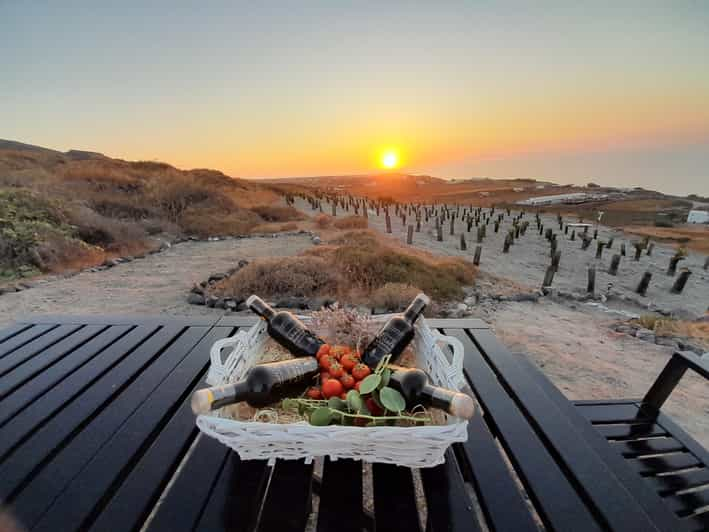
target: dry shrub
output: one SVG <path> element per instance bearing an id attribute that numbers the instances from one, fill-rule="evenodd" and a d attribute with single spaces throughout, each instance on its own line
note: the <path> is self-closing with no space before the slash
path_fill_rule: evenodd
<path id="1" fill-rule="evenodd" d="M 386 283 L 386 284 L 374 290 L 368 300 L 369 304 L 373 307 L 377 307 L 384 308 L 390 311 L 402 310 L 422 291 L 418 288 L 405 283 Z"/>
<path id="2" fill-rule="evenodd" d="M 103 250 L 97 247 L 89 245 L 79 239 L 69 238 L 57 231 L 56 233 L 49 233 L 44 235 L 41 242 L 37 246 L 37 250 L 46 271 L 59 272 L 68 269 L 78 269 L 93 266 L 99 264 L 105 260 L 106 256 Z"/>
<path id="3" fill-rule="evenodd" d="M 368 226 L 368 219 L 354 215 L 343 218 L 336 218 L 334 222 L 334 226 L 338 229 L 366 229 Z"/>
<path id="4" fill-rule="evenodd" d="M 249 209 L 257 214 L 264 220 L 267 222 L 285 222 L 304 219 L 304 216 L 294 208 L 290 206 L 268 205 L 261 205 Z"/>
<path id="5" fill-rule="evenodd" d="M 148 247 L 146 230 L 140 225 L 134 222 L 119 220 L 102 216 L 86 206 L 79 206 L 69 211 L 68 215 L 71 223 L 76 227 L 76 236 L 90 245 L 99 246 L 108 251 L 116 253 L 127 252 L 134 252 Z"/>
<path id="6" fill-rule="evenodd" d="M 322 293 L 335 293 L 339 284 L 339 280 L 326 261 L 318 257 L 306 256 L 273 258 L 257 260 L 249 264 L 221 283 L 216 288 L 216 292 L 241 298 L 245 298 L 252 294 L 258 294 L 266 297 L 271 296 L 299 296 L 308 297 Z"/>
<path id="7" fill-rule="evenodd" d="M 325 229 L 331 226 L 333 221 L 333 217 L 323 213 L 316 215 L 314 221 L 315 225 L 320 229 Z"/>
<path id="8" fill-rule="evenodd" d="M 290 222 L 282 225 L 280 227 L 279 231 L 283 232 L 287 232 L 294 231 L 298 230 L 298 225 L 294 222 Z"/>
<path id="9" fill-rule="evenodd" d="M 461 295 L 463 285 L 471 285 L 474 281 L 476 269 L 472 264 L 460 258 L 438 257 L 416 250 L 410 250 L 396 246 L 380 237 L 372 231 L 350 231 L 330 242 L 335 248 L 309 251 L 312 255 L 328 256 L 332 264 L 353 287 L 358 287 L 370 292 L 388 283 L 403 283 L 418 287 L 427 294 L 438 299 L 448 299 Z"/>
<path id="10" fill-rule="evenodd" d="M 201 237 L 231 235 L 246 235 L 260 222 L 260 218 L 254 213 L 249 210 L 235 208 L 231 211 L 215 210 L 195 207 L 185 210 L 178 225 L 188 234 Z"/>

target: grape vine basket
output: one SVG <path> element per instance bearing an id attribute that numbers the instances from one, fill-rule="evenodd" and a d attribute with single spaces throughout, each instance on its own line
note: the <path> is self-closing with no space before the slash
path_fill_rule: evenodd
<path id="1" fill-rule="evenodd" d="M 467 440 L 467 421 L 446 414 L 446 424 L 404 427 L 392 426 L 363 427 L 334 425 L 326 426 L 312 426 L 307 421 L 285 424 L 237 420 L 225 417 L 218 410 L 206 415 L 199 415 L 196 422 L 199 430 L 223 443 L 238 453 L 241 459 L 265 459 L 272 463 L 277 459 L 304 459 L 309 462 L 316 457 L 328 456 L 332 459 L 345 458 L 415 467 L 431 467 L 444 462 L 444 454 L 449 445 Z M 414 350 L 417 366 L 425 371 L 434 385 L 459 390 L 466 386 L 462 370 L 464 351 L 460 341 L 432 330 L 422 316 L 415 324 Z M 263 319 L 247 330 L 240 330 L 233 336 L 215 342 L 210 353 L 211 362 L 206 380 L 209 385 L 215 386 L 239 380 L 250 367 L 257 363 L 259 354 L 269 337 Z M 380 315 L 375 317 L 377 322 L 385 322 L 390 316 Z M 307 323 L 309 317 L 301 316 L 301 320 Z"/>

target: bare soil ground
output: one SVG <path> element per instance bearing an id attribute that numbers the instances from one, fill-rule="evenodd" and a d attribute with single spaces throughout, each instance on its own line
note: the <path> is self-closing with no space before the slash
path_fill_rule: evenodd
<path id="1" fill-rule="evenodd" d="M 473 314 L 489 322 L 503 343 L 514 351 L 528 353 L 550 379 L 571 399 L 638 398 L 643 396 L 671 355 L 671 348 L 642 341 L 627 335 L 615 333 L 611 327 L 622 315 L 603 311 L 596 305 L 577 302 L 559 302 L 543 299 L 538 303 L 509 302 L 473 307 Z M 676 248 L 660 243 L 656 244 L 651 256 L 643 255 L 638 263 L 632 260 L 631 237 L 616 229 L 599 226 L 599 238 L 606 240 L 612 235 L 615 239 L 613 250 L 605 250 L 601 260 L 595 259 L 595 242 L 585 251 L 580 250 L 581 242 L 560 234 L 559 245 L 562 250 L 561 266 L 553 285 L 571 291 L 585 291 L 587 266 L 596 264 L 598 292 L 607 291 L 607 283 L 612 282 L 614 293 L 636 297 L 633 291 L 642 272 L 648 269 L 653 272 L 652 289 L 642 301 L 703 314 L 709 299 L 709 275 L 702 268 L 704 257 L 693 252 L 684 263 L 694 272 L 682 296 L 668 293 L 673 279 L 666 275 L 667 262 Z M 484 292 L 508 295 L 540 288 L 545 269 L 549 262 L 549 243 L 535 231 L 533 222 L 526 235 L 517 241 L 508 254 L 502 254 L 502 241 L 510 224 L 507 218 L 497 235 L 489 225 L 483 248 L 478 284 Z M 666 406 L 667 411 L 705 446 L 709 446 L 709 387 L 704 380 L 688 372 Z M 475 227 L 467 234 L 468 250 L 460 250 L 460 223 L 454 236 L 449 235 L 449 226 L 445 227 L 443 242 L 437 242 L 431 221 L 420 233 L 414 233 L 414 246 L 436 254 L 460 256 L 471 260 L 475 244 Z M 621 242 L 625 242 L 628 254 L 621 263 L 621 275 L 614 277 L 606 273 L 611 254 L 618 253 Z M 392 216 L 392 238 L 405 243 L 406 229 L 400 219 Z M 384 217 L 369 211 L 369 227 L 385 232 Z M 642 307 L 617 300 L 614 305 L 619 312 L 643 313 Z M 554 227 L 559 234 L 555 216 L 545 215 L 543 219 L 545 227 Z M 296 206 L 311 214 L 307 205 L 296 202 Z"/>
<path id="2" fill-rule="evenodd" d="M 705 225 L 688 224 L 670 228 L 666 228 L 651 226 L 629 226 L 622 229 L 627 233 L 644 237 L 649 237 L 655 240 L 661 241 L 670 245 L 683 245 L 690 249 L 699 253 L 709 254 L 709 226 Z"/>
<path id="3" fill-rule="evenodd" d="M 206 279 L 211 273 L 220 272 L 234 266 L 241 259 L 295 255 L 312 245 L 308 235 L 281 235 L 277 237 L 257 237 L 209 242 L 191 241 L 180 243 L 163 252 L 127 263 L 120 264 L 108 270 L 95 272 L 83 272 L 70 278 L 39 282 L 32 289 L 0 296 L 0 327 L 4 326 L 21 316 L 36 314 L 117 314 L 121 313 L 140 314 L 195 315 L 224 313 L 220 310 L 186 304 L 187 294 L 192 285 Z"/>

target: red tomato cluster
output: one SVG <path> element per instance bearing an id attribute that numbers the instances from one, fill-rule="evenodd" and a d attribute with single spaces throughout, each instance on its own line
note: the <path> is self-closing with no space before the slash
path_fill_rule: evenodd
<path id="1" fill-rule="evenodd" d="M 360 362 L 360 353 L 352 350 L 346 346 L 323 344 L 317 354 L 320 369 L 319 386 L 310 387 L 306 393 L 309 398 L 316 399 L 335 397 L 340 397 L 344 399 L 348 390 L 353 388 L 359 390 L 360 381 L 372 373 L 368 366 Z"/>

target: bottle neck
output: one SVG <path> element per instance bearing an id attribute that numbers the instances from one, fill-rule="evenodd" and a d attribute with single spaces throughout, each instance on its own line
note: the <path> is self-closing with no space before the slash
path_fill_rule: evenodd
<path id="1" fill-rule="evenodd" d="M 417 296 L 405 311 L 403 315 L 404 319 L 410 323 L 413 324 L 418 318 L 424 310 L 427 305 L 428 301 L 420 296 Z"/>
<path id="2" fill-rule="evenodd" d="M 275 315 L 275 310 L 257 296 L 251 296 L 247 302 L 250 309 L 260 316 L 268 321 Z"/>
<path id="3" fill-rule="evenodd" d="M 214 410 L 226 405 L 245 401 L 249 392 L 249 388 L 245 379 L 232 384 L 211 389 L 213 396 L 211 409 Z"/>

